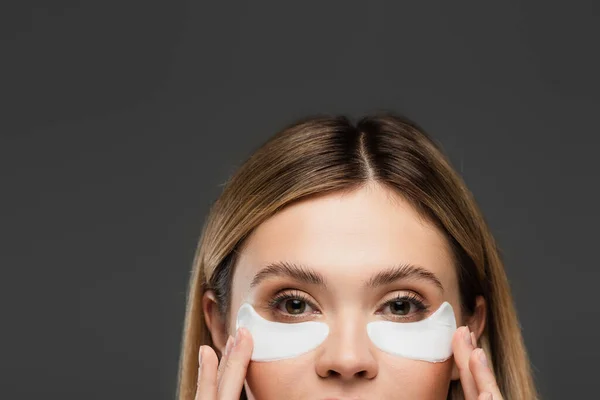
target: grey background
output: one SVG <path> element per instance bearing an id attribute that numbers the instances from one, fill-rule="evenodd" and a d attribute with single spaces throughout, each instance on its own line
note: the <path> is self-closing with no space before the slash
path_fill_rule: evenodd
<path id="1" fill-rule="evenodd" d="M 343 113 L 355 117 L 381 108 L 401 112 L 417 121 L 442 144 L 476 196 L 503 251 L 524 334 L 542 396 L 546 399 L 591 398 L 597 393 L 598 285 L 598 139 L 600 6 L 595 1 L 467 2 L 276 2 L 126 1 L 4 2 L 0 14 L 0 213 L 1 252 L 0 397 L 8 399 L 170 399 L 174 396 L 186 287 L 193 254 L 205 215 L 229 175 L 263 141 L 296 118 L 315 113 Z"/>

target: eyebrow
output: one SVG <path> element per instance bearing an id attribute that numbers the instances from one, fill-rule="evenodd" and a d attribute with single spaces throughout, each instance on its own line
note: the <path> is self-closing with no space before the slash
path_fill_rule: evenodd
<path id="1" fill-rule="evenodd" d="M 260 270 L 254 277 L 249 288 L 254 288 L 265 280 L 275 277 L 288 277 L 300 282 L 327 287 L 326 280 L 322 274 L 304 265 L 291 262 L 282 261 L 278 261 L 269 264 Z M 390 284 L 400 280 L 407 280 L 411 279 L 427 281 L 435 285 L 443 294 L 444 288 L 441 282 L 434 273 L 421 266 L 405 263 L 403 263 L 378 272 L 365 282 L 365 287 L 374 288 Z"/>
<path id="2" fill-rule="evenodd" d="M 366 286 L 373 288 L 393 283 L 398 280 L 412 279 L 428 281 L 436 286 L 443 294 L 444 288 L 441 282 L 434 273 L 421 266 L 405 263 L 402 264 L 398 265 L 379 272 L 372 277 L 367 281 Z"/>
<path id="3" fill-rule="evenodd" d="M 303 265 L 288 262 L 278 261 L 270 264 L 260 270 L 254 277 L 250 285 L 251 289 L 257 286 L 263 281 L 269 278 L 280 276 L 283 276 L 291 278 L 300 282 L 327 287 L 326 282 L 323 275 Z"/>

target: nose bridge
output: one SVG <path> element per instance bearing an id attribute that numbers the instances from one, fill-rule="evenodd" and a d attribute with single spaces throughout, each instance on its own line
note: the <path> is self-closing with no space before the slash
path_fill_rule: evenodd
<path id="1" fill-rule="evenodd" d="M 334 320 L 330 327 L 331 333 L 330 333 L 333 344 L 341 344 L 357 346 L 356 348 L 369 348 L 369 339 L 367 334 L 365 317 L 354 311 L 349 311 L 344 313 L 340 313 Z"/>
<path id="2" fill-rule="evenodd" d="M 356 376 L 373 377 L 377 374 L 377 363 L 374 357 L 371 342 L 367 334 L 366 326 L 367 318 L 355 309 L 342 312 L 329 321 L 330 332 L 324 344 L 322 352 L 317 362 L 317 371 L 321 377 L 336 375 L 345 378 L 351 378 Z"/>

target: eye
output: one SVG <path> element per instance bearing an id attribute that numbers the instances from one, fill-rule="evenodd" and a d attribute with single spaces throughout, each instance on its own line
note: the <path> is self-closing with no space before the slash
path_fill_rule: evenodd
<path id="1" fill-rule="evenodd" d="M 415 294 L 409 294 L 405 295 L 399 295 L 395 298 L 385 303 L 381 309 L 381 313 L 397 319 L 410 319 L 425 313 L 428 308 L 420 298 Z"/>
<path id="2" fill-rule="evenodd" d="M 316 311 L 311 302 L 305 295 L 298 291 L 286 292 L 278 294 L 272 299 L 269 302 L 269 307 L 281 316 L 291 318 L 304 316 L 315 313 Z"/>
<path id="3" fill-rule="evenodd" d="M 283 300 L 280 304 L 280 306 L 283 306 L 284 311 L 290 314 L 295 315 L 302 314 L 308 306 L 310 308 L 307 303 L 303 300 L 295 298 L 288 298 L 290 299 Z"/>
<path id="4" fill-rule="evenodd" d="M 392 314 L 399 315 L 405 315 L 409 314 L 412 305 L 409 301 L 401 300 L 394 300 L 388 305 Z"/>

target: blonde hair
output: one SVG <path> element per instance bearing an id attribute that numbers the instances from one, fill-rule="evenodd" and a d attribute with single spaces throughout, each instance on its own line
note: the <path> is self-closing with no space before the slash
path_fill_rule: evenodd
<path id="1" fill-rule="evenodd" d="M 178 400 L 192 400 L 196 390 L 199 346 L 213 344 L 202 313 L 202 294 L 209 289 L 216 291 L 220 312 L 228 318 L 231 284 L 237 252 L 247 236 L 259 225 L 279 210 L 301 199 L 333 192 L 350 192 L 375 181 L 400 194 L 446 235 L 453 250 L 459 283 L 463 316 L 474 313 L 476 295 L 483 295 L 487 304 L 487 318 L 480 344 L 488 356 L 502 393 L 506 399 L 537 399 L 536 389 L 502 260 L 490 230 L 471 193 L 435 141 L 416 124 L 404 117 L 390 113 L 379 113 L 363 117 L 354 124 L 345 116 L 316 116 L 298 121 L 277 133 L 253 153 L 229 180 L 220 196 L 212 206 L 202 231 L 195 256 L 189 285 L 180 359 L 177 394 Z M 456 400 L 465 398 L 459 381 L 452 381 L 448 399 Z"/>

